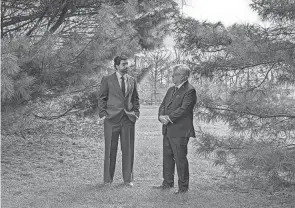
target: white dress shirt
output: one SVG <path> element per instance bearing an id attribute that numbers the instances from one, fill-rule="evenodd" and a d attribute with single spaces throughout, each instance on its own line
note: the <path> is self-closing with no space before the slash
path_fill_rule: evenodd
<path id="1" fill-rule="evenodd" d="M 123 77 L 124 77 L 125 87 L 125 95 L 127 93 L 128 89 L 128 77 L 126 73 Z M 118 72 L 116 72 L 116 73 L 120 87 L 121 88 L 122 88 L 121 85 L 122 80 L 121 79 L 122 75 Z M 136 120 L 139 118 L 137 117 L 139 116 L 135 115 L 136 116 Z"/>
<path id="2" fill-rule="evenodd" d="M 125 95 L 127 93 L 128 85 L 127 86 L 127 81 L 128 77 L 127 79 L 127 74 L 124 75 L 125 89 Z M 116 73 L 120 87 L 121 89 L 121 84 L 122 80 L 121 79 L 122 75 L 118 72 L 116 72 Z M 101 118 L 104 120 L 105 118 L 105 116 Z"/>
<path id="3" fill-rule="evenodd" d="M 187 80 L 183 82 L 177 86 L 175 84 L 175 86 L 178 90 Z"/>

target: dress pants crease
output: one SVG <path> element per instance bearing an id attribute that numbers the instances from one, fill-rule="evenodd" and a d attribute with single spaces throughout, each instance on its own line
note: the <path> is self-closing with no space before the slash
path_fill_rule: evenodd
<path id="1" fill-rule="evenodd" d="M 181 191 L 185 191 L 188 190 L 189 184 L 189 167 L 187 157 L 187 145 L 189 140 L 190 139 L 186 137 L 176 138 L 170 138 L 165 135 L 164 134 L 163 143 L 163 155 L 164 153 L 163 162 L 163 179 L 164 177 L 163 185 L 167 185 L 172 186 L 174 185 L 174 176 L 175 164 L 176 166 L 178 177 L 178 186 Z"/>
<path id="2" fill-rule="evenodd" d="M 104 121 L 105 148 L 104 169 L 104 183 L 112 183 L 115 171 L 118 142 L 120 136 L 121 149 L 122 153 L 122 166 L 123 178 L 124 182 L 131 182 L 133 179 L 133 172 L 134 150 L 134 133 L 135 129 L 134 126 L 135 124 L 129 120 L 127 116 L 123 115 L 121 120 L 117 123 L 113 123 L 106 119 Z"/>

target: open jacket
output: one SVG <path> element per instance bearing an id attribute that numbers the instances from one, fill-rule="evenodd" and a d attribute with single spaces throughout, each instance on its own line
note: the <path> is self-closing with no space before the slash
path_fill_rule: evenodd
<path id="1" fill-rule="evenodd" d="M 140 107 L 136 81 L 133 77 L 127 75 L 127 91 L 124 97 L 120 87 L 118 79 L 116 73 L 103 77 L 101 83 L 99 95 L 98 105 L 99 111 L 99 117 L 103 117 L 106 116 L 106 119 L 109 119 L 109 121 L 116 123 L 120 120 L 124 113 L 125 112 L 130 120 L 134 122 L 136 121 L 136 117 L 139 117 L 139 107 Z"/>

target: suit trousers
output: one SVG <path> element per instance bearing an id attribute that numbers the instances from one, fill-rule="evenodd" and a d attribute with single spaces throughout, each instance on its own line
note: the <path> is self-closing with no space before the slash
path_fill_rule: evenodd
<path id="1" fill-rule="evenodd" d="M 129 182 L 133 181 L 133 173 L 134 151 L 135 127 L 135 123 L 128 119 L 126 113 L 118 123 L 113 123 L 106 119 L 104 121 L 104 128 L 105 146 L 104 169 L 104 183 L 112 183 L 115 171 L 117 153 L 118 141 L 120 136 L 121 149 L 122 153 L 122 166 L 123 178 L 124 182 Z"/>
<path id="2" fill-rule="evenodd" d="M 189 186 L 189 167 L 187 157 L 187 147 L 189 139 L 188 137 L 174 138 L 170 138 L 166 135 L 164 135 L 163 140 L 163 179 L 164 177 L 163 185 L 166 186 L 174 186 L 174 179 L 175 163 L 176 165 L 178 177 L 178 186 L 179 190 L 184 191 L 188 190 Z"/>

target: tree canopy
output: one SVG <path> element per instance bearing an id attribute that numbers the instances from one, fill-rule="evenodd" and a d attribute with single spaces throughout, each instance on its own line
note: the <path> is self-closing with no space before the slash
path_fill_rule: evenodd
<path id="1" fill-rule="evenodd" d="M 146 0 L 46 0 L 36 1 L 4 0 L 1 4 L 1 61 L 2 65 L 1 72 L 1 111 L 6 115 L 2 117 L 1 133 L 15 132 L 25 138 L 26 129 L 38 128 L 41 124 L 48 125 L 39 121 L 51 121 L 69 115 L 90 116 L 94 117 L 97 109 L 97 95 L 102 75 L 114 71 L 112 61 L 115 56 L 123 54 L 130 58 L 130 69 L 132 74 L 136 75 L 139 80 L 149 68 L 136 68 L 132 61 L 135 54 L 144 50 L 148 51 L 158 47 L 163 44 L 164 37 L 171 32 L 173 20 L 179 13 L 177 5 L 173 0 L 150 1 Z"/>
<path id="2" fill-rule="evenodd" d="M 32 1 L 4 0 L 2 4 L 1 28 L 2 32 L 2 61 L 3 65 L 2 72 L 2 103 L 9 103 L 17 101 L 21 102 L 28 99 L 42 96 L 46 94 L 59 94 L 70 87 L 83 88 L 79 85 L 95 85 L 92 80 L 97 80 L 100 74 L 109 69 L 109 63 L 115 55 L 124 53 L 132 58 L 135 53 L 143 49 L 147 50 L 162 44 L 163 39 L 169 32 L 172 18 L 178 15 L 178 10 L 174 1 L 139 1 L 135 0 L 125 1 L 115 0 L 100 1 L 84 0 Z"/>
<path id="3" fill-rule="evenodd" d="M 254 0 L 250 6 L 261 15 L 263 19 L 269 21 L 269 27 L 248 24 L 244 25 L 235 24 L 229 27 L 224 27 L 220 22 L 216 23 L 202 22 L 189 18 L 180 18 L 176 25 L 176 39 L 178 48 L 187 56 L 186 62 L 190 65 L 194 73 L 194 77 L 199 83 L 199 104 L 197 112 L 198 118 L 208 122 L 222 121 L 229 126 L 230 135 L 219 137 L 202 130 L 198 150 L 200 154 L 214 154 L 215 163 L 224 165 L 230 173 L 245 171 L 251 175 L 259 176 L 265 175 L 272 179 L 272 183 L 276 185 L 285 180 L 294 180 L 295 166 L 295 107 L 295 92 L 294 88 L 295 78 L 295 50 L 294 3 L 287 1 L 280 2 L 271 0 L 267 1 Z M 232 156 L 236 159 L 231 160 Z"/>

